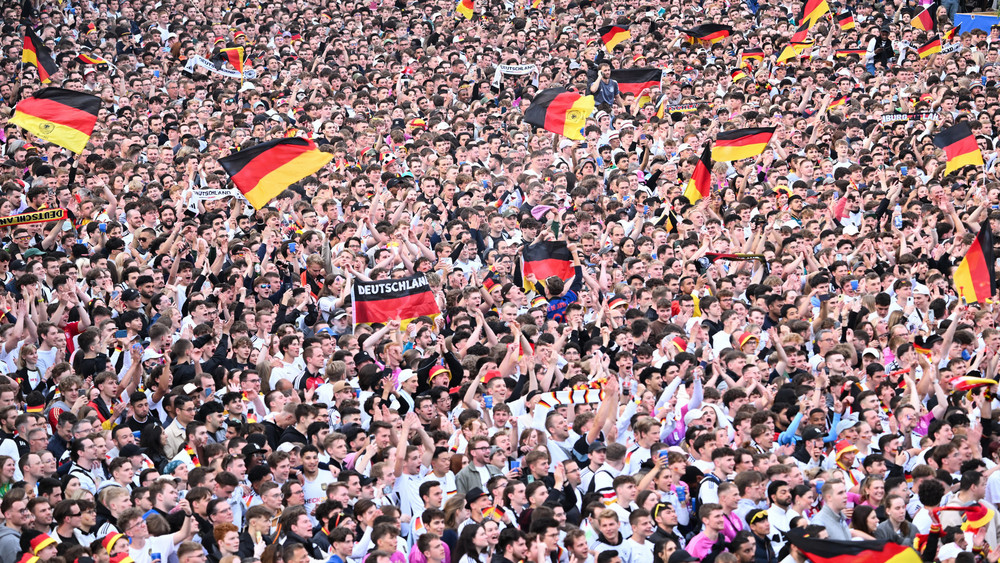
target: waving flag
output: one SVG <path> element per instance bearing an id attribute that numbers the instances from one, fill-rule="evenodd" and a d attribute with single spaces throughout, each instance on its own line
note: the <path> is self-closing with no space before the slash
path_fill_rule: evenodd
<path id="1" fill-rule="evenodd" d="M 37 92 L 31 97 L 23 100 L 16 105 L 14 114 L 9 121 L 27 130 L 40 138 L 79 154 L 83 151 L 92 134 L 97 121 L 101 105 L 100 98 L 86 93 L 51 87 Z"/>
<path id="2" fill-rule="evenodd" d="M 78 60 L 85 64 L 92 65 L 107 65 L 108 61 L 98 56 L 86 53 L 81 53 L 77 56 L 77 60 Z"/>
<path id="3" fill-rule="evenodd" d="M 598 28 L 597 32 L 600 36 L 608 52 L 612 52 L 617 45 L 626 40 L 630 39 L 631 35 L 629 30 L 615 25 Z"/>
<path id="4" fill-rule="evenodd" d="M 736 129 L 719 133 L 711 153 L 712 160 L 719 161 L 731 161 L 754 157 L 762 153 L 766 148 L 776 129 L 777 128 L 756 128 Z"/>
<path id="5" fill-rule="evenodd" d="M 953 283 L 960 297 L 964 298 L 967 303 L 984 303 L 986 299 L 991 298 L 996 291 L 995 255 L 993 249 L 993 241 L 988 219 L 982 223 L 979 233 L 953 275 Z"/>
<path id="6" fill-rule="evenodd" d="M 825 539 L 803 538 L 801 534 L 789 534 L 789 541 L 797 548 L 810 560 L 817 563 L 921 563 L 920 555 L 912 548 L 883 540 L 855 541 L 841 541 Z"/>
<path id="7" fill-rule="evenodd" d="M 911 18 L 911 25 L 916 28 L 922 30 L 929 31 L 934 29 L 934 20 L 929 9 L 925 9 Z"/>
<path id="8" fill-rule="evenodd" d="M 623 93 L 630 93 L 636 96 L 645 89 L 650 88 L 659 87 L 662 74 L 662 70 L 655 68 L 634 68 L 630 69 L 617 69 L 611 71 L 611 79 L 617 81 L 619 86 L 619 90 Z"/>
<path id="9" fill-rule="evenodd" d="M 996 380 L 985 378 L 981 378 L 966 376 L 959 376 L 957 377 L 953 377 L 948 380 L 952 387 L 953 391 L 967 391 L 979 387 L 998 384 Z"/>
<path id="10" fill-rule="evenodd" d="M 926 44 L 918 48 L 918 53 L 920 58 L 926 58 L 933 54 L 941 52 L 942 46 L 941 42 L 939 38 L 935 38 Z"/>
<path id="11" fill-rule="evenodd" d="M 944 150 L 947 160 L 945 171 L 946 175 L 965 166 L 975 165 L 984 166 L 983 158 L 977 142 L 968 124 L 963 121 L 935 135 L 933 141 L 934 145 Z"/>
<path id="12" fill-rule="evenodd" d="M 352 297 L 354 324 L 386 323 L 397 318 L 401 321 L 401 330 L 416 317 L 440 315 L 440 310 L 425 275 L 421 274 L 413 277 L 365 282 L 357 279 L 353 282 Z"/>
<path id="13" fill-rule="evenodd" d="M 692 204 L 709 195 L 711 184 L 711 159 L 712 153 L 711 146 L 707 144 L 701 157 L 697 163 L 690 179 L 684 193 L 688 200 Z"/>
<path id="14" fill-rule="evenodd" d="M 961 29 L 961 25 L 956 25 L 958 26 L 953 27 L 946 32 L 945 31 L 944 38 L 945 40 L 949 41 L 953 40 L 956 35 L 960 33 Z"/>
<path id="15" fill-rule="evenodd" d="M 850 12 L 846 12 L 837 16 L 837 21 L 839 26 L 841 30 L 845 31 L 856 28 L 855 23 L 853 16 Z"/>
<path id="16" fill-rule="evenodd" d="M 733 30 L 731 26 L 721 24 L 709 23 L 700 25 L 692 29 L 680 29 L 692 40 L 703 41 L 712 44 L 723 40 L 730 36 Z"/>
<path id="17" fill-rule="evenodd" d="M 826 0 L 807 0 L 803 10 L 803 21 L 809 22 L 808 27 L 810 29 L 816 25 L 821 17 L 829 12 L 829 6 Z"/>
<path id="18" fill-rule="evenodd" d="M 238 72 L 242 74 L 244 70 L 245 52 L 244 47 L 240 46 L 241 47 L 222 48 L 219 52 L 220 59 L 225 62 L 227 62 Z"/>
<path id="19" fill-rule="evenodd" d="M 467 19 L 472 19 L 474 14 L 474 4 L 473 0 L 459 0 L 459 1 L 456 7 L 456 11 Z"/>
<path id="20" fill-rule="evenodd" d="M 537 282 L 541 282 L 554 275 L 565 281 L 572 277 L 575 273 L 572 263 L 573 257 L 565 241 L 544 241 L 539 243 L 526 246 L 522 251 L 522 268 L 523 276 L 526 280 L 529 275 L 534 275 Z"/>
<path id="21" fill-rule="evenodd" d="M 751 61 L 758 64 L 762 62 L 764 58 L 764 54 L 763 50 L 758 48 L 759 49 L 749 49 L 744 51 L 740 56 L 741 60 L 741 66 L 746 64 Z"/>
<path id="22" fill-rule="evenodd" d="M 741 69 L 736 69 L 731 72 L 731 76 L 733 83 L 743 79 L 747 78 L 747 74 Z"/>
<path id="23" fill-rule="evenodd" d="M 839 106 L 844 105 L 850 100 L 850 95 L 846 95 L 832 101 L 827 108 L 831 109 Z"/>
<path id="24" fill-rule="evenodd" d="M 58 71 L 58 68 L 54 61 L 48 48 L 44 46 L 41 39 L 27 26 L 25 26 L 25 33 L 23 41 L 22 63 L 26 63 L 36 68 L 41 82 L 46 84 L 52 81 L 50 76 Z"/>
<path id="25" fill-rule="evenodd" d="M 845 58 L 852 55 L 857 56 L 863 58 L 867 53 L 867 49 L 839 49 L 835 51 L 835 56 L 838 58 Z"/>
<path id="26" fill-rule="evenodd" d="M 292 184 L 318 171 L 332 159 L 333 154 L 321 152 L 313 141 L 296 137 L 279 139 L 259 144 L 232 154 L 219 160 L 219 164 L 224 168 L 240 191 L 253 206 L 259 210 Z"/>
<path id="27" fill-rule="evenodd" d="M 791 43 L 797 43 L 805 41 L 807 38 L 810 27 L 808 20 L 802 22 L 793 34 L 790 40 Z"/>
<path id="28" fill-rule="evenodd" d="M 586 120 L 594 110 L 595 105 L 594 96 L 585 96 L 567 91 L 563 88 L 551 88 L 538 93 L 524 113 L 524 120 L 531 124 L 574 140 L 580 140 L 584 138 L 582 132 Z"/>

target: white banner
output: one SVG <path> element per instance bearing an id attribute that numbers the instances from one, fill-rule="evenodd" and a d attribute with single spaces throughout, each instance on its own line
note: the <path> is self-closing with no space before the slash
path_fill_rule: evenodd
<path id="1" fill-rule="evenodd" d="M 233 189 L 197 189 L 193 191 L 194 196 L 195 196 L 202 200 L 214 200 L 237 195 Z"/>
<path id="2" fill-rule="evenodd" d="M 189 59 L 185 68 L 189 72 L 193 72 L 196 65 L 214 74 L 225 76 L 231 78 L 238 78 L 250 80 L 256 78 L 256 72 L 250 68 L 245 68 L 242 75 L 237 71 L 233 69 L 223 68 L 217 68 L 215 64 L 201 56 L 195 55 Z"/>
<path id="3" fill-rule="evenodd" d="M 492 87 L 499 88 L 502 82 L 502 78 L 504 74 L 522 76 L 520 75 L 535 74 L 533 85 L 537 86 L 538 82 L 537 77 L 539 70 L 535 64 L 519 65 L 504 65 L 502 64 L 498 66 L 492 82 Z"/>

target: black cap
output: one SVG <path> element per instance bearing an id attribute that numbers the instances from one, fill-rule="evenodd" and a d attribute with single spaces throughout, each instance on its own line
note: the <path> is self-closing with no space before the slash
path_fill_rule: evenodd
<path id="1" fill-rule="evenodd" d="M 589 449 L 589 453 L 593 453 L 599 451 L 608 449 L 607 448 L 603 441 L 598 440 L 590 444 Z"/>
<path id="2" fill-rule="evenodd" d="M 126 289 L 121 296 L 122 301 L 127 301 L 141 298 L 140 297 L 140 293 L 137 290 L 133 289 Z"/>
<path id="3" fill-rule="evenodd" d="M 812 440 L 822 438 L 826 436 L 825 431 L 821 428 L 817 426 L 808 426 L 803 430 L 802 437 L 803 440 Z"/>
<path id="4" fill-rule="evenodd" d="M 354 355 L 355 366 L 360 366 L 361 364 L 366 362 L 370 362 L 374 363 L 374 361 L 370 355 L 366 352 L 362 351 Z"/>
<path id="5" fill-rule="evenodd" d="M 266 453 L 265 450 L 252 443 L 249 443 L 243 447 L 242 451 L 243 457 L 248 457 L 252 455 L 260 453 L 261 454 Z"/>
<path id="6" fill-rule="evenodd" d="M 470 490 L 466 493 L 466 497 L 467 508 L 471 506 L 472 503 L 485 496 L 490 496 L 481 489 L 477 487 Z"/>
<path id="7" fill-rule="evenodd" d="M 142 455 L 142 451 L 140 447 L 134 444 L 127 444 L 120 449 L 119 454 L 120 457 L 131 457 L 135 456 Z"/>
<path id="8" fill-rule="evenodd" d="M 683 550 L 678 550 L 671 554 L 668 560 L 668 563 L 682 563 L 695 561 L 699 561 L 699 559 L 693 556 L 687 551 L 682 549 Z"/>

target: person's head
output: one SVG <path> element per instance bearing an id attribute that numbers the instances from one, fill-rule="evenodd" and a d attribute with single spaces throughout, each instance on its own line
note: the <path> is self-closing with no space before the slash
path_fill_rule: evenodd
<path id="1" fill-rule="evenodd" d="M 428 563 L 441 563 L 445 558 L 445 551 L 444 544 L 440 537 L 433 533 L 428 532 L 419 536 L 417 542 L 416 547 Z"/>
<path id="2" fill-rule="evenodd" d="M 821 493 L 824 504 L 836 513 L 840 513 L 846 506 L 847 499 L 846 488 L 843 481 L 826 481 L 821 489 Z"/>
<path id="3" fill-rule="evenodd" d="M 712 503 L 706 503 L 701 506 L 698 511 L 698 517 L 705 529 L 711 530 L 717 533 L 722 531 L 725 523 L 723 508 L 720 504 Z"/>

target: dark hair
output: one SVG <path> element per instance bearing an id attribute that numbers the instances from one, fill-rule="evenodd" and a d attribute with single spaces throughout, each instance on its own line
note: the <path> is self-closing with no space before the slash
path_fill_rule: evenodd
<path id="1" fill-rule="evenodd" d="M 463 556 L 468 555 L 470 559 L 479 560 L 481 555 L 473 540 L 481 527 L 481 524 L 475 523 L 469 523 L 463 528 L 454 548 L 451 553 L 451 563 L 457 563 L 461 560 Z"/>

